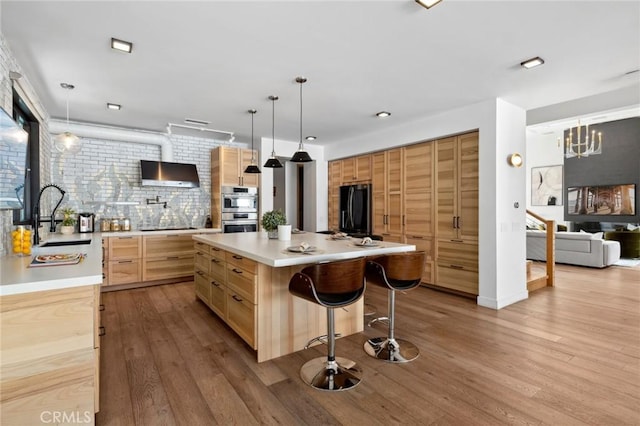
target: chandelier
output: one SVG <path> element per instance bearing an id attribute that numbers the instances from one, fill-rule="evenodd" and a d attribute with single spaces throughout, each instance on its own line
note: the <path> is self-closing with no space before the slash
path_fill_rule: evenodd
<path id="1" fill-rule="evenodd" d="M 602 154 L 602 133 L 592 129 L 590 134 L 589 125 L 587 125 L 583 133 L 580 119 L 576 128 L 571 128 L 568 130 L 569 134 L 565 138 L 565 158 L 582 157 L 587 157 Z M 558 147 L 560 147 L 560 138 L 558 138 Z M 567 131 L 565 129 L 565 136 Z"/>

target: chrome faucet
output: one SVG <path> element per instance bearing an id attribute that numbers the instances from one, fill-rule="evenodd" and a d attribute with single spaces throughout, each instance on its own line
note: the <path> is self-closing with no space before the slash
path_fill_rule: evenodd
<path id="1" fill-rule="evenodd" d="M 154 198 L 150 199 L 146 199 L 146 204 L 148 205 L 155 204 L 159 204 L 163 205 L 163 208 L 167 208 L 167 203 L 165 200 L 164 202 L 160 201 L 160 197 L 158 196 L 156 196 L 154 200 Z"/>
<path id="2" fill-rule="evenodd" d="M 38 245 L 40 243 L 39 230 L 39 224 L 43 222 L 50 222 L 50 232 L 55 232 L 56 222 L 55 217 L 55 213 L 62 201 L 66 192 L 56 184 L 48 184 L 43 187 L 40 191 L 34 208 L 33 219 L 34 233 L 33 231 L 34 239 L 34 245 Z M 40 217 L 40 203 L 43 192 L 48 188 L 54 188 L 58 190 L 61 194 L 61 198 L 55 206 L 49 218 L 45 219 Z"/>

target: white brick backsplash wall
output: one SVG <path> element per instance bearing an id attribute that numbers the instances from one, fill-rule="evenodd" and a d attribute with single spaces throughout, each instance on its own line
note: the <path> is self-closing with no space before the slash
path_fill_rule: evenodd
<path id="1" fill-rule="evenodd" d="M 118 217 L 129 217 L 134 230 L 143 227 L 196 227 L 203 226 L 210 209 L 210 153 L 213 148 L 224 143 L 209 139 L 172 135 L 170 138 L 173 151 L 173 162 L 196 164 L 201 187 L 190 189 L 185 188 L 145 187 L 140 186 L 140 159 L 162 161 L 160 146 L 98 139 L 82 138 L 82 150 L 74 155 L 61 154 L 54 151 L 52 165 L 53 180 L 59 183 L 68 194 L 64 204 L 79 212 L 91 212 L 96 214 L 96 228 L 100 219 Z M 155 199 L 157 196 L 161 202 L 167 202 L 167 208 L 156 204 L 146 204 L 147 199 Z M 105 205 L 97 202 L 137 202 L 137 205 Z"/>

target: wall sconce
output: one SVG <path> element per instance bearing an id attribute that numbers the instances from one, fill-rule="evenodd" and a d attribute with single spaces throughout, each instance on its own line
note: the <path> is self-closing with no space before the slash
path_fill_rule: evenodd
<path id="1" fill-rule="evenodd" d="M 523 159 L 520 153 L 514 153 L 509 156 L 507 160 L 510 165 L 517 168 L 521 167 L 523 163 Z"/>

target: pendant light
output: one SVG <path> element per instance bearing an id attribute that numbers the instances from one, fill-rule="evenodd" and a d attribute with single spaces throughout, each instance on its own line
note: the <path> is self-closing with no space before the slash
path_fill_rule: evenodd
<path id="1" fill-rule="evenodd" d="M 283 166 L 276 156 L 275 149 L 275 129 L 274 131 L 275 125 L 275 101 L 279 99 L 279 97 L 271 94 L 268 98 L 272 101 L 272 152 L 270 157 L 265 163 L 263 167 L 268 168 L 282 168 Z"/>
<path id="2" fill-rule="evenodd" d="M 60 152 L 66 152 L 71 154 L 75 154 L 81 150 L 81 143 L 79 137 L 75 135 L 68 130 L 54 137 L 54 147 Z M 66 113 L 67 129 L 69 126 L 69 92 L 75 88 L 74 85 L 66 83 L 61 83 L 60 86 L 67 91 L 66 108 Z"/>
<path id="3" fill-rule="evenodd" d="M 251 115 L 251 130 L 252 128 L 251 141 L 252 142 L 251 147 L 252 153 L 251 164 L 246 167 L 243 173 L 256 174 L 261 173 L 260 169 L 255 163 L 254 139 L 254 116 L 257 110 L 253 109 L 247 110 Z"/>
<path id="4" fill-rule="evenodd" d="M 312 160 L 308 153 L 304 150 L 302 132 L 302 85 L 308 80 L 303 77 L 297 77 L 295 81 L 300 84 L 300 139 L 299 144 L 298 151 L 295 152 L 290 161 L 295 162 L 311 162 Z"/>

